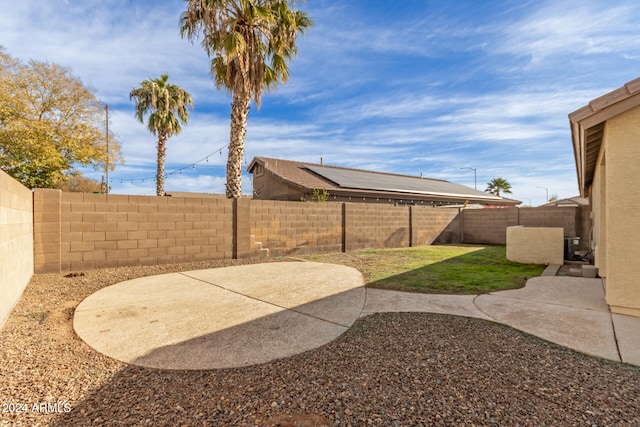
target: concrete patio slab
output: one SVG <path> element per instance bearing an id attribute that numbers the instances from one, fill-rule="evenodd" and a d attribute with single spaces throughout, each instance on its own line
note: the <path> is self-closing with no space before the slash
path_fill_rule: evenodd
<path id="1" fill-rule="evenodd" d="M 522 294 L 512 293 L 516 291 L 506 291 L 497 293 L 479 296 L 475 302 L 478 308 L 488 315 L 495 321 L 502 323 L 560 345 L 568 347 L 587 354 L 611 360 L 620 361 L 610 314 L 605 311 L 574 307 L 562 304 L 558 301 L 551 303 L 523 299 Z"/>
<path id="2" fill-rule="evenodd" d="M 521 300 L 538 302 L 546 304 L 559 305 L 586 309 L 605 312 L 609 312 L 609 308 L 605 300 L 605 296 L 604 287 L 601 279 L 588 279 L 576 277 L 563 277 L 542 276 L 538 277 L 534 277 L 528 280 L 525 287 L 519 289 L 496 292 L 491 294 Z"/>
<path id="3" fill-rule="evenodd" d="M 474 301 L 477 295 L 446 295 L 424 294 L 403 292 L 374 289 L 368 288 L 366 303 L 363 310 L 363 315 L 366 315 L 379 312 L 425 312 L 443 314 L 451 314 L 469 317 L 473 317 L 490 320 L 492 319 L 475 306 Z"/>
<path id="4" fill-rule="evenodd" d="M 216 284 L 220 288 L 258 300 L 346 326 L 350 326 L 358 318 L 359 312 L 343 310 L 344 305 L 360 304 L 364 297 L 363 277 L 358 270 L 346 266 L 311 262 L 296 262 L 292 263 L 276 263 L 282 267 L 275 267 L 270 263 L 243 266 L 239 275 L 238 267 L 227 267 L 182 273 L 189 277 L 208 283 Z"/>
<path id="5" fill-rule="evenodd" d="M 94 349 L 118 360 L 138 365 L 171 369 L 208 369 L 243 366 L 266 362 L 315 348 L 334 339 L 346 330 L 360 315 L 366 297 L 362 277 L 358 271 L 347 267 L 327 264 L 293 262 L 241 266 L 225 269 L 178 273 L 134 279 L 105 288 L 88 297 L 76 309 L 73 326 L 77 334 Z"/>
<path id="6" fill-rule="evenodd" d="M 360 317 L 379 312 L 425 312 L 473 317 L 502 323 L 547 340 L 590 355 L 640 366 L 640 318 L 610 313 L 606 300 L 602 280 L 573 277 L 542 276 L 530 279 L 524 288 L 481 295 L 430 295 L 365 288 L 361 274 L 356 270 L 345 266 L 310 262 L 283 262 L 259 264 L 176 273 L 135 279 L 107 287 L 88 297 L 75 310 L 74 327 L 79 336 L 97 351 L 124 362 L 161 369 L 207 369 L 239 367 L 262 363 L 310 350 L 337 338 Z"/>
<path id="7" fill-rule="evenodd" d="M 618 314 L 612 314 L 612 317 L 621 358 L 623 362 L 635 365 L 640 366 L 640 318 Z"/>

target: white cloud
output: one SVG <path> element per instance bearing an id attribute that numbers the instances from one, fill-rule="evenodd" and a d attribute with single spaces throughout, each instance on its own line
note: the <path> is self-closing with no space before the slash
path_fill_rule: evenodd
<path id="1" fill-rule="evenodd" d="M 544 186 L 561 197 L 576 195 L 577 190 L 567 114 L 638 75 L 640 55 L 639 14 L 635 1 L 590 1 L 497 2 L 400 2 L 392 8 L 381 2 L 315 0 L 304 4 L 317 22 L 300 41 L 299 54 L 291 64 L 291 78 L 287 85 L 264 97 L 262 110 L 250 110 L 246 148 L 248 162 L 254 156 L 269 156 L 324 163 L 435 177 L 473 185 L 473 174 L 459 167 L 477 167 L 478 188 L 497 176 L 504 176 L 514 186 L 514 195 L 542 203 L 545 193 L 536 186 Z M 117 191 L 155 195 L 154 182 L 138 178 L 155 176 L 155 137 L 136 121 L 128 94 L 142 80 L 164 73 L 195 96 L 195 109 L 182 134 L 168 140 L 167 172 L 190 166 L 228 143 L 230 97 L 216 89 L 209 74 L 209 61 L 203 49 L 179 37 L 178 20 L 185 3 L 113 0 L 74 2 L 22 0 L 5 7 L 1 16 L 2 43 L 13 57 L 51 61 L 69 67 L 88 85 L 94 86 L 99 100 L 110 104 L 113 131 L 119 136 L 127 164 L 112 174 Z M 225 151 L 167 180 L 166 189 L 224 192 Z M 244 179 L 245 192 L 251 191 L 249 179 Z"/>
<path id="2" fill-rule="evenodd" d="M 637 31 L 638 8 L 635 2 L 620 2 L 614 5 L 609 2 L 551 1 L 543 3 L 535 13 L 509 25 L 504 32 L 503 44 L 499 47 L 499 51 L 518 56 L 529 56 L 533 65 L 552 60 L 569 59 L 576 56 L 614 53 L 627 55 L 638 54 L 640 38 Z"/>

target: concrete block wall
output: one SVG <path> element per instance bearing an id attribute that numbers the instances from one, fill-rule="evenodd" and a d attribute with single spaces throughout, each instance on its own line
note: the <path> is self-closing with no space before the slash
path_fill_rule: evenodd
<path id="1" fill-rule="evenodd" d="M 506 227 L 518 225 L 518 214 L 519 208 L 498 208 L 496 209 L 471 209 L 463 210 L 461 218 L 462 224 L 462 240 L 464 243 L 477 244 L 506 244 Z"/>
<path id="2" fill-rule="evenodd" d="M 458 215 L 458 210 L 435 209 L 431 208 L 350 203 L 310 203 L 252 200 L 250 209 L 251 225 L 251 233 L 263 249 L 267 247 L 272 255 L 289 255 L 299 253 L 315 253 L 348 251 L 371 248 L 400 247 L 431 244 L 440 240 L 444 231 Z M 458 230 L 454 233 L 457 239 Z"/>
<path id="3" fill-rule="evenodd" d="M 576 213 L 576 234 L 572 236 L 577 236 L 581 237 L 580 244 L 580 250 L 587 251 L 591 251 L 592 218 L 591 220 L 591 206 L 580 206 Z"/>
<path id="4" fill-rule="evenodd" d="M 430 245 L 436 243 L 456 243 L 460 242 L 460 233 L 458 217 L 459 213 L 459 209 L 435 209 L 427 207 L 411 206 L 411 246 L 415 246 Z"/>
<path id="5" fill-rule="evenodd" d="M 250 212 L 251 234 L 256 242 L 260 242 L 263 248 L 268 248 L 271 255 L 283 255 L 330 252 L 340 252 L 342 248 L 342 203 L 310 203 L 252 200 L 250 204 Z"/>
<path id="6" fill-rule="evenodd" d="M 32 192 L 4 172 L 0 170 L 0 329 L 4 323 L 27 285 L 34 271 L 33 211 L 33 205 Z"/>
<path id="7" fill-rule="evenodd" d="M 36 274 L 49 273 L 56 273 L 60 272 L 61 260 L 61 252 L 60 248 L 61 234 L 61 190 L 47 189 L 36 189 L 33 193 L 33 219 L 34 271 Z"/>
<path id="8" fill-rule="evenodd" d="M 33 257 L 35 273 L 55 273 L 109 267 L 162 264 L 265 255 L 283 255 L 348 251 L 371 248 L 391 248 L 446 243 L 506 244 L 506 227 L 517 225 L 564 227 L 580 236 L 575 208 L 559 208 L 520 210 L 516 208 L 473 210 L 441 209 L 416 206 L 399 206 L 351 203 L 309 203 L 209 197 L 158 197 L 64 193 L 58 190 L 36 190 L 33 194 L 34 236 Z"/>
<path id="9" fill-rule="evenodd" d="M 474 209 L 464 210 L 461 215 L 463 238 L 464 243 L 479 244 L 506 244 L 506 228 L 518 225 L 529 227 L 561 227 L 565 236 L 580 237 L 580 245 L 582 250 L 589 250 L 589 238 L 591 221 L 589 215 L 589 206 L 581 206 L 576 208 L 572 207 L 507 208 L 495 209 Z"/>
<path id="10" fill-rule="evenodd" d="M 232 220 L 233 202 L 227 199 L 180 197 L 156 197 L 75 193 L 63 193 L 58 190 L 35 190 L 34 195 L 34 214 L 37 218 L 35 232 L 36 256 L 35 273 L 64 272 L 98 268 L 199 261 L 215 259 L 232 258 L 233 225 Z"/>
<path id="11" fill-rule="evenodd" d="M 360 249 L 406 247 L 410 246 L 410 215 L 408 206 L 399 206 L 357 203 L 345 203 L 344 219 L 345 229 L 345 241 L 344 248 L 346 252 Z"/>
<path id="12" fill-rule="evenodd" d="M 544 207 L 534 209 L 521 209 L 519 212 L 519 225 L 541 227 L 562 227 L 564 231 L 564 235 L 571 236 L 577 236 L 576 208 L 566 207 L 568 208 Z"/>
<path id="13" fill-rule="evenodd" d="M 252 255 L 252 249 L 249 237 L 251 232 L 250 209 L 250 199 L 246 198 L 239 198 L 230 201 L 232 204 L 232 230 L 231 249 L 232 247 L 231 257 L 235 259 L 248 257 Z"/>

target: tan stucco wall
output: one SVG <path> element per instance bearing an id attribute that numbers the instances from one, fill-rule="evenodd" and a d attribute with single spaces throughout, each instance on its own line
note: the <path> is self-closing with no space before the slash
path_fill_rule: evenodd
<path id="1" fill-rule="evenodd" d="M 555 227 L 531 227 L 515 226 L 507 228 L 506 245 L 506 255 L 508 260 L 521 263 L 536 264 L 549 264 L 562 265 L 564 254 L 564 235 L 563 228 Z"/>
<path id="2" fill-rule="evenodd" d="M 599 181 L 605 184 L 598 189 L 600 197 L 604 199 L 604 212 L 600 212 L 601 218 L 605 223 L 605 230 L 600 232 L 600 239 L 605 241 L 606 259 L 606 289 L 607 301 L 611 308 L 615 312 L 640 316 L 640 150 L 640 107 L 637 107 L 607 121 L 605 128 L 603 153 L 605 157 L 604 178 Z"/>
<path id="3" fill-rule="evenodd" d="M 33 274 L 34 269 L 32 195 L 31 191 L 20 184 L 5 173 L 0 170 L 0 328 L 4 324 L 14 306 L 17 302 Z"/>
<path id="4" fill-rule="evenodd" d="M 603 141 L 597 164 L 598 166 L 595 171 L 593 183 L 590 192 L 590 196 L 592 209 L 593 225 L 592 239 L 590 246 L 594 253 L 594 264 L 598 269 L 600 277 L 605 278 L 607 274 L 607 257 L 606 244 L 607 240 L 606 235 L 606 181 L 606 142 Z"/>

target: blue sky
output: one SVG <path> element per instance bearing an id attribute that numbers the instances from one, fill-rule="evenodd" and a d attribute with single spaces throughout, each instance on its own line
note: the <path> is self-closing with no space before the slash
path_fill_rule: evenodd
<path id="1" fill-rule="evenodd" d="M 478 189 L 483 190 L 492 178 L 501 177 L 512 183 L 512 197 L 534 206 L 545 203 L 546 193 L 567 198 L 578 194 L 568 114 L 640 75 L 640 8 L 635 0 L 534 0 L 364 1 L 310 0 L 301 4 L 316 23 L 299 42 L 299 54 L 290 65 L 291 75 L 289 83 L 264 96 L 260 111 L 252 105 L 247 129 L 246 158 L 264 156 L 318 163 L 322 156 L 326 164 L 444 179 L 474 187 L 475 170 Z M 111 108 L 110 127 L 120 138 L 126 163 L 110 174 L 112 193 L 155 195 L 155 137 L 136 121 L 128 93 L 144 79 L 168 73 L 171 81 L 192 93 L 196 107 L 182 133 L 168 141 L 166 190 L 223 193 L 230 107 L 230 95 L 216 89 L 208 72 L 210 63 L 202 47 L 179 37 L 178 20 L 186 5 L 183 1 L 117 0 L 0 0 L 0 43 L 12 57 L 52 62 L 68 67 Z M 251 193 L 251 181 L 249 175 L 242 180 L 244 193 Z M 87 169 L 84 174 L 100 180 L 101 174 Z"/>

